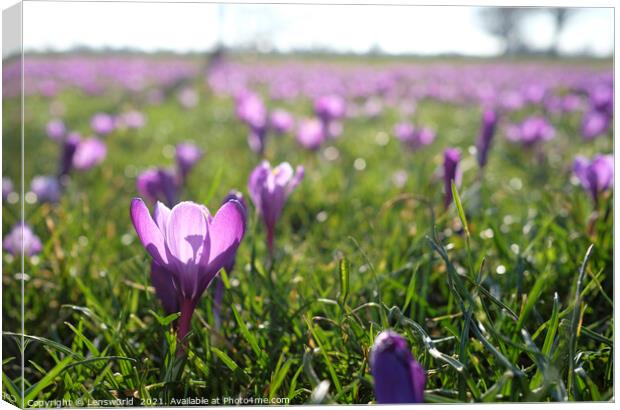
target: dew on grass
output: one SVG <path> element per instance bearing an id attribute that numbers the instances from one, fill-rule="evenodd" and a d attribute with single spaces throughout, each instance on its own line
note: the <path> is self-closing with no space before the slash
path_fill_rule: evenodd
<path id="1" fill-rule="evenodd" d="M 496 273 L 500 275 L 502 275 L 506 273 L 506 267 L 503 265 L 498 265 L 496 269 Z"/>
<path id="2" fill-rule="evenodd" d="M 389 142 L 389 136 L 386 132 L 382 131 L 379 131 L 375 136 L 375 142 L 380 146 L 386 146 Z"/>
<path id="3" fill-rule="evenodd" d="M 363 171 L 366 167 L 366 161 L 362 158 L 356 158 L 354 162 L 354 168 L 358 171 Z"/>

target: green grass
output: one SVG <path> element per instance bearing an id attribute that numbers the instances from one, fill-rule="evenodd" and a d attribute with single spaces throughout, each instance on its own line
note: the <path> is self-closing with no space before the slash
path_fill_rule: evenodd
<path id="1" fill-rule="evenodd" d="M 44 243 L 43 253 L 27 261 L 24 300 L 16 277 L 20 263 L 3 254 L 3 397 L 25 396 L 25 400 L 70 400 L 73 404 L 133 397 L 136 403 L 166 405 L 187 397 L 289 398 L 291 403 L 325 402 L 368 403 L 375 400 L 367 355 L 378 332 L 389 327 L 404 335 L 427 373 L 426 402 L 608 400 L 613 397 L 613 339 L 612 196 L 602 199 L 592 229 L 588 228 L 592 205 L 585 191 L 569 181 L 573 155 L 612 151 L 610 135 L 589 143 L 580 139 L 578 115 L 553 117 L 557 138 L 542 146 L 544 160 L 496 135 L 488 166 L 482 175 L 467 148 L 475 144 L 481 115 L 477 108 L 421 101 L 414 120 L 438 130 L 438 139 L 432 146 L 412 154 L 391 137 L 387 146 L 377 144 L 377 133 L 390 133 L 399 115 L 389 110 L 379 119 L 348 119 L 342 137 L 326 144 L 338 148 L 340 158 L 329 162 L 322 154 L 303 151 L 290 136 L 270 138 L 265 156 L 273 163 L 285 161 L 306 167 L 306 178 L 289 199 L 277 228 L 275 262 L 269 265 L 262 226 L 251 209 L 248 232 L 238 252 L 236 269 L 226 278 L 221 329 L 214 328 L 211 288 L 204 294 L 194 316 L 188 357 L 177 359 L 175 337 L 149 282 L 149 257 L 140 244 L 129 219 L 129 203 L 135 192 L 135 173 L 149 166 L 172 165 L 171 145 L 191 139 L 207 152 L 192 172 L 182 198 L 205 204 L 213 211 L 231 188 L 247 192 L 247 177 L 260 160 L 247 148 L 245 127 L 234 119 L 232 101 L 210 95 L 200 78 L 195 81 L 202 100 L 196 109 L 184 110 L 173 97 L 156 106 L 146 105 L 140 96 L 114 92 L 95 99 L 69 89 L 56 98 L 64 104 L 69 127 L 87 134 L 91 115 L 98 111 L 114 113 L 133 106 L 147 114 L 147 124 L 142 130 L 117 132 L 108 137 L 108 157 L 99 168 L 73 175 L 61 202 L 55 206 L 26 204 L 27 219 Z M 37 174 L 55 173 L 58 147 L 43 134 L 49 114 L 49 99 L 30 97 L 26 99 L 25 185 Z M 457 190 L 462 206 L 443 210 L 443 182 L 432 178 L 447 145 L 462 148 L 463 185 Z M 19 131 L 6 113 L 3 173 L 19 182 Z M 22 301 L 26 336 L 24 380 L 21 376 L 19 340 Z M 20 214 L 15 206 L 3 206 L 3 234 L 7 233 Z M 299 115 L 310 115 L 309 102 L 281 105 Z M 405 186 L 398 188 L 391 179 L 398 169 L 409 173 Z M 367 161 L 361 172 L 352 167 L 356 157 Z"/>

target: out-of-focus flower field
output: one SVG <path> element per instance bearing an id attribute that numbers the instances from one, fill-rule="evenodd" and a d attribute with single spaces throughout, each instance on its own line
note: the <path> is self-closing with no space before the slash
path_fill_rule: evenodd
<path id="1" fill-rule="evenodd" d="M 425 60 L 358 57 L 269 57 L 217 55 L 211 58 L 134 55 L 61 55 L 27 57 L 24 66 L 24 139 L 21 143 L 19 62 L 5 62 L 3 77 L 3 398 L 32 408 L 59 399 L 76 406 L 127 399 L 142 405 L 206 404 L 192 399 L 234 398 L 243 404 L 386 402 L 378 382 L 381 356 L 369 357 L 377 334 L 389 329 L 406 339 L 424 393 L 413 401 L 438 402 L 610 400 L 613 396 L 613 81 L 611 60 Z M 209 227 L 211 252 L 229 239 L 235 245 L 210 264 L 203 283 L 186 281 L 195 259 L 174 263 L 174 224 L 189 235 L 198 223 Z M 164 232 L 166 254 L 144 232 L 144 205 Z M 187 200 L 206 206 L 203 220 L 187 216 L 199 207 L 185 202 L 187 215 L 174 205 Z M 22 312 L 25 347 L 23 379 L 20 352 Z"/>

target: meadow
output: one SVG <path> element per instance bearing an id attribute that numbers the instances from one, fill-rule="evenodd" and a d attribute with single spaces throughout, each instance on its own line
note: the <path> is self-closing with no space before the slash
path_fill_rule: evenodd
<path id="1" fill-rule="evenodd" d="M 238 400 L 227 404 L 376 403 L 369 354 L 378 333 L 389 328 L 402 335 L 425 372 L 424 402 L 604 401 L 613 399 L 613 194 L 610 186 L 586 187 L 576 171 L 575 158 L 614 153 L 611 119 L 612 61 L 440 61 L 372 61 L 354 57 L 328 60 L 237 56 L 210 61 L 181 57 L 61 55 L 26 59 L 24 137 L 24 198 L 20 194 L 19 88 L 10 87 L 18 77 L 16 66 L 4 66 L 3 177 L 11 178 L 14 190 L 3 190 L 3 399 L 18 405 L 35 408 L 62 399 L 64 406 L 136 404 L 147 405 L 202 405 L 205 400 Z M 231 189 L 241 191 L 247 206 L 247 220 L 233 270 L 222 270 L 197 302 L 185 342 L 177 341 L 178 314 L 164 309 L 151 282 L 151 258 L 132 226 L 130 207 L 140 173 L 152 167 L 175 168 L 175 146 L 188 141 L 201 151 L 173 199 L 204 204 L 214 215 Z M 248 190 L 248 178 L 262 160 L 304 167 L 304 176 L 288 197 L 276 224 L 272 253 L 266 243 L 266 229 Z M 104 142 L 104 156 L 61 172 L 69 131 Z M 23 198 L 26 222 L 40 241 L 40 249 L 22 257 L 6 247 L 7 236 L 18 222 Z M 316 100 L 333 95 L 345 108 L 330 118 L 330 129 L 318 128 L 319 137 L 299 138 L 299 125 L 304 118 L 323 118 Z M 296 124 L 278 134 L 269 129 L 248 147 L 248 134 L 257 131 L 251 117 L 280 109 L 291 114 Z M 479 161 L 483 112 L 490 106 L 498 116 L 484 167 Z M 36 175 L 59 175 L 59 188 L 46 199 L 30 185 Z M 434 138 L 418 142 L 394 133 L 399 122 L 427 128 Z M 446 184 L 444 151 L 450 146 L 459 150 L 458 171 Z M 526 137 L 528 118 L 544 118 L 542 136 Z M 98 112 L 115 119 L 109 130 L 93 119 Z M 608 123 L 587 128 L 588 114 Z M 223 286 L 220 309 L 214 295 Z M 154 204 L 143 197 L 151 213 Z"/>

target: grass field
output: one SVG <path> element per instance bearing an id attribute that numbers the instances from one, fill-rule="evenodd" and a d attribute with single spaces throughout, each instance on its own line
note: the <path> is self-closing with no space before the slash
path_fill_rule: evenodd
<path id="1" fill-rule="evenodd" d="M 417 98 L 414 112 L 406 115 L 387 103 L 379 115 L 345 118 L 341 137 L 326 140 L 317 151 L 303 150 L 292 135 L 268 135 L 264 157 L 274 165 L 284 161 L 305 167 L 305 178 L 288 199 L 276 229 L 275 257 L 270 261 L 265 243 L 265 230 L 248 196 L 248 176 L 261 160 L 247 145 L 248 127 L 235 117 L 235 102 L 228 94 L 214 93 L 199 67 L 182 84 L 198 93 L 198 104 L 188 108 L 179 103 L 174 85 L 153 83 L 139 90 L 105 84 L 98 95 L 70 85 L 46 96 L 34 91 L 25 98 L 24 191 L 35 175 L 56 174 L 60 146 L 45 134 L 46 123 L 57 116 L 71 129 L 90 136 L 90 118 L 99 111 L 115 115 L 135 108 L 147 119 L 142 129 L 119 129 L 104 137 L 108 155 L 98 167 L 69 175 L 59 203 L 25 203 L 26 220 L 43 244 L 40 254 L 25 258 L 24 294 L 21 300 L 20 258 L 3 251 L 3 393 L 5 400 L 33 407 L 55 399 L 78 405 L 129 398 L 142 405 L 203 404 L 179 399 L 241 398 L 245 404 L 278 403 L 369 403 L 375 400 L 368 356 L 377 333 L 389 327 L 404 336 L 427 374 L 425 402 L 476 402 L 606 400 L 613 399 L 613 198 L 610 192 L 602 194 L 596 206 L 571 172 L 575 155 L 610 154 L 613 149 L 612 131 L 587 141 L 580 134 L 582 111 L 551 114 L 539 103 L 503 112 L 484 171 L 478 168 L 475 151 L 482 113 L 479 103 L 428 97 Z M 216 326 L 213 310 L 213 285 L 206 290 L 194 314 L 186 355 L 177 355 L 174 330 L 149 281 L 150 257 L 140 243 L 129 217 L 130 200 L 136 196 L 136 174 L 150 166 L 174 166 L 174 145 L 192 140 L 205 154 L 190 173 L 180 198 L 204 204 L 214 213 L 230 189 L 242 191 L 249 204 L 248 226 L 232 272 L 220 275 L 225 285 L 220 326 Z M 526 148 L 505 138 L 507 124 L 534 114 L 544 114 L 556 128 L 554 139 Z M 3 171 L 19 187 L 19 123 L 14 122 L 19 98 L 5 95 Z M 463 177 L 458 190 L 463 212 L 443 206 L 444 184 L 439 173 L 446 147 L 460 148 Z M 443 63 L 420 74 L 422 80 L 441 86 L 442 68 L 448 67 L 451 87 L 484 78 L 483 63 Z M 415 152 L 406 149 L 391 131 L 403 118 L 436 130 L 435 142 Z M 282 101 L 269 98 L 265 84 L 256 85 L 268 108 L 285 108 L 297 118 L 313 116 L 312 101 L 306 94 Z M 3 237 L 20 221 L 19 202 L 3 205 Z M 612 65 L 582 62 L 570 65 L 597 75 Z M 19 346 L 23 303 L 25 337 L 23 379 Z M 519 82 L 523 68 L 518 65 L 505 76 Z M 148 101 L 149 90 L 163 89 L 160 102 Z M 366 70 L 386 71 L 392 62 L 380 62 Z M 562 71 L 562 62 L 545 63 Z M 468 65 L 459 79 L 459 64 Z M 399 90 L 401 76 L 390 87 Z"/>

